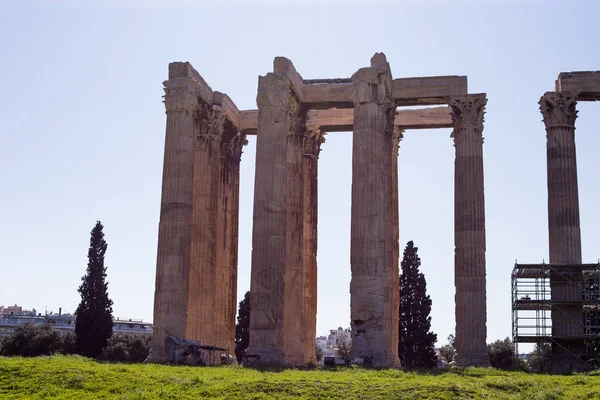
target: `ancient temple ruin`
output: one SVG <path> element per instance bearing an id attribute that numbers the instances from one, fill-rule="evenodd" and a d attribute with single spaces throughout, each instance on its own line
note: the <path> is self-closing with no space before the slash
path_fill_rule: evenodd
<path id="1" fill-rule="evenodd" d="M 250 353 L 260 357 L 261 364 L 300 365 L 315 361 L 317 260 L 318 155 L 327 132 L 353 131 L 351 234 L 351 298 L 352 356 L 374 366 L 398 367 L 399 249 L 398 193 L 397 159 L 399 143 L 407 129 L 453 128 L 455 152 L 455 214 L 456 362 L 460 365 L 489 365 L 486 344 L 486 318 L 485 227 L 482 138 L 486 94 L 468 94 L 465 76 L 449 76 L 394 79 L 385 56 L 377 52 L 368 67 L 361 68 L 349 79 L 303 79 L 288 58 L 275 57 L 273 71 L 258 79 L 257 110 L 239 110 L 227 95 L 212 90 L 189 63 L 170 63 L 168 80 L 164 83 L 167 120 L 157 264 L 154 321 L 154 342 L 149 360 L 164 361 L 164 342 L 167 335 L 187 338 L 233 350 L 235 322 L 240 159 L 247 135 L 257 135 L 252 244 Z M 433 106 L 441 107 L 401 110 L 406 106 Z"/>

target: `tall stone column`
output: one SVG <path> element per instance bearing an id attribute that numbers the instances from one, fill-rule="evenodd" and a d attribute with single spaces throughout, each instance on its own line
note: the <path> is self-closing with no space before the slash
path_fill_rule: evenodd
<path id="1" fill-rule="evenodd" d="M 487 102 L 485 94 L 477 94 L 454 99 L 449 103 L 454 129 L 452 135 L 456 148 L 455 169 L 455 263 L 456 351 L 455 360 L 458 365 L 469 365 L 490 366 L 486 343 L 486 276 L 485 253 L 486 249 L 485 226 L 484 187 L 482 136 L 485 106 Z"/>
<path id="2" fill-rule="evenodd" d="M 219 198 L 221 159 L 221 141 L 224 123 L 224 113 L 220 106 L 216 105 L 209 106 L 205 105 L 198 135 L 195 139 L 194 146 L 194 168 L 192 222 L 192 236 L 187 317 L 187 326 L 186 337 L 204 344 L 213 345 L 217 339 L 213 332 L 213 325 L 215 312 L 217 251 L 218 202 Z"/>
<path id="3" fill-rule="evenodd" d="M 581 264 L 582 259 L 576 154 L 575 141 L 575 122 L 577 115 L 576 105 L 578 101 L 574 95 L 567 93 L 546 92 L 540 99 L 540 110 L 543 116 L 547 135 L 547 174 L 550 264 Z M 552 309 L 552 336 L 567 337 L 581 337 L 583 333 L 582 307 L 578 305 L 568 305 L 562 304 Z M 582 278 L 581 273 L 562 273 L 562 275 L 556 274 L 550 278 L 552 300 L 564 301 L 581 300 Z M 560 340 L 560 346 L 553 343 L 553 354 L 567 353 L 564 348 L 576 354 L 582 354 L 584 350 L 582 341 L 571 342 Z"/>
<path id="4" fill-rule="evenodd" d="M 351 269 L 352 275 L 350 287 L 351 296 L 352 358 L 360 357 L 378 367 L 400 366 L 397 351 L 398 309 L 398 285 L 397 270 L 394 271 L 393 251 L 394 231 L 392 197 L 392 168 L 391 145 L 395 112 L 395 104 L 391 94 L 392 78 L 389 66 L 383 54 L 378 53 L 371 60 L 371 67 L 361 69 L 352 76 L 353 88 L 354 114 L 351 225 Z"/>
<path id="5" fill-rule="evenodd" d="M 303 205 L 304 209 L 303 252 L 303 296 L 302 321 L 301 325 L 302 331 L 301 339 L 302 343 L 303 362 L 316 364 L 315 340 L 316 336 L 317 290 L 317 230 L 318 208 L 318 159 L 321 144 L 325 142 L 324 131 L 316 130 L 308 133 L 304 143 L 304 160 L 303 164 L 304 182 L 304 200 Z"/>
<path id="6" fill-rule="evenodd" d="M 190 263 L 194 150 L 194 139 L 198 132 L 198 101 L 197 84 L 193 79 L 186 77 L 175 77 L 165 82 L 165 103 L 167 116 L 158 243 L 156 282 L 154 308 L 153 341 L 148 359 L 151 363 L 165 361 L 165 340 L 168 335 L 183 337 L 186 335 L 186 312 L 188 301 L 188 278 Z"/>
<path id="7" fill-rule="evenodd" d="M 286 216 L 287 146 L 289 127 L 291 90 L 289 79 L 271 72 L 263 77 L 259 77 L 257 101 L 258 109 L 258 119 L 253 220 L 251 287 L 250 340 L 247 354 L 261 355 L 261 363 L 272 364 L 284 363 L 283 330 L 285 257 L 286 253 Z"/>
<path id="8" fill-rule="evenodd" d="M 303 167 L 304 159 L 305 117 L 299 109 L 299 105 L 292 95 L 290 110 L 287 146 L 286 217 L 286 248 L 284 282 L 284 308 L 283 323 L 284 363 L 288 365 L 303 365 L 302 339 L 303 289 L 303 272 L 304 268 L 303 255 L 304 247 L 303 243 L 304 233 L 304 171 Z"/>
<path id="9" fill-rule="evenodd" d="M 235 321 L 237 306 L 237 274 L 239 218 L 239 179 L 241 155 L 243 146 L 247 144 L 246 135 L 234 131 L 223 136 L 221 144 L 221 164 L 217 237 L 217 256 L 215 300 L 214 331 L 215 345 L 229 349 L 230 354 L 234 354 L 235 346 Z"/>
<path id="10" fill-rule="evenodd" d="M 393 264 L 392 264 L 394 284 L 398 289 L 393 295 L 395 296 L 391 304 L 396 305 L 398 313 L 400 308 L 400 295 L 399 291 L 400 283 L 399 258 L 400 254 L 399 233 L 399 202 L 398 179 L 398 166 L 399 144 L 403 137 L 404 130 L 394 125 L 391 144 L 392 170 L 392 183 L 391 187 L 392 193 L 392 210 L 393 232 Z M 398 319 L 397 330 L 393 331 L 392 341 L 399 342 L 400 322 Z"/>

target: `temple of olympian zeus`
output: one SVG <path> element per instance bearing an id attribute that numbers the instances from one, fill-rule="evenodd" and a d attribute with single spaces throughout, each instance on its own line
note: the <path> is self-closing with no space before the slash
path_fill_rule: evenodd
<path id="1" fill-rule="evenodd" d="M 239 110 L 227 95 L 213 90 L 187 61 L 169 64 L 169 79 L 164 82 L 167 120 L 158 246 L 154 318 L 154 340 L 149 361 L 164 361 L 166 336 L 182 337 L 233 350 L 235 333 L 240 162 L 247 135 L 257 135 L 251 267 L 251 310 L 249 354 L 259 356 L 262 364 L 299 365 L 315 361 L 317 250 L 317 188 L 318 156 L 326 132 L 353 131 L 351 221 L 351 300 L 352 356 L 374 366 L 398 366 L 399 250 L 397 158 L 399 143 L 406 129 L 452 128 L 455 150 L 455 264 L 456 362 L 460 365 L 489 365 L 486 344 L 486 308 L 485 225 L 482 144 L 483 116 L 487 100 L 485 94 L 468 94 L 466 76 L 449 76 L 394 79 L 384 53 L 374 54 L 369 67 L 359 69 L 350 79 L 303 79 L 288 58 L 275 57 L 273 71 L 258 79 L 257 110 Z M 398 107 L 444 105 L 431 108 L 403 110 Z"/>

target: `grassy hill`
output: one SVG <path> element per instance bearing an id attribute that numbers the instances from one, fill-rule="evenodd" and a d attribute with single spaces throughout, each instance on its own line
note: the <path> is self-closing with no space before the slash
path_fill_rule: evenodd
<path id="1" fill-rule="evenodd" d="M 507 372 L 490 369 L 472 368 L 440 373 L 408 373 L 396 370 L 369 370 L 349 368 L 334 370 L 286 370 L 279 372 L 266 372 L 236 367 L 197 368 L 148 365 L 104 364 L 76 356 L 53 356 L 36 358 L 0 358 L 0 398 L 15 399 L 45 398 L 52 399 L 93 399 L 108 398 L 131 399 L 184 399 L 188 398 L 257 399 L 285 398 L 324 399 L 483 399 L 497 398 L 532 399 L 585 399 L 600 398 L 600 374 L 580 374 L 567 376 L 530 374 L 519 372 Z"/>

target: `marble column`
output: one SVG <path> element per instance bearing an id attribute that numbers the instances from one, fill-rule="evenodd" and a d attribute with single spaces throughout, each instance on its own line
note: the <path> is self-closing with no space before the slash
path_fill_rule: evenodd
<path id="1" fill-rule="evenodd" d="M 395 281 L 393 285 L 399 289 L 394 294 L 392 305 L 395 305 L 399 314 L 400 304 L 400 294 L 399 290 L 400 284 L 399 258 L 400 254 L 399 235 L 399 201 L 398 178 L 398 165 L 399 145 L 403 137 L 404 130 L 394 125 L 394 127 L 391 144 L 392 170 L 392 183 L 391 188 L 393 232 L 393 262 L 392 267 Z M 399 336 L 400 326 L 398 320 L 397 329 L 393 331 L 392 341 L 399 342 Z"/>
<path id="2" fill-rule="evenodd" d="M 225 118 L 222 108 L 217 105 L 205 105 L 203 109 L 199 132 L 194 142 L 194 168 L 193 191 L 192 224 L 192 236 L 189 283 L 186 338 L 200 341 L 201 344 L 214 345 L 217 339 L 214 334 L 213 329 L 215 306 L 216 288 L 217 235 L 218 219 L 219 182 L 221 166 L 221 142 Z"/>
<path id="3" fill-rule="evenodd" d="M 354 111 L 351 224 L 351 317 L 352 339 L 351 358 L 360 357 L 375 367 L 391 367 L 400 365 L 397 353 L 398 309 L 398 272 L 394 270 L 393 251 L 394 231 L 392 197 L 392 160 L 390 147 L 392 142 L 395 105 L 391 92 L 392 78 L 388 63 L 382 53 L 378 53 L 371 60 L 371 67 L 363 68 L 352 75 Z"/>
<path id="4" fill-rule="evenodd" d="M 459 365 L 473 365 L 486 366 L 490 365 L 486 342 L 487 331 L 486 324 L 486 274 L 485 253 L 486 249 L 483 162 L 483 132 L 484 111 L 487 100 L 484 93 L 454 99 L 449 102 L 454 129 L 452 134 L 456 151 L 455 168 L 455 278 L 456 353 L 454 360 Z"/>
<path id="5" fill-rule="evenodd" d="M 286 246 L 284 284 L 284 302 L 283 329 L 284 363 L 288 365 L 303 365 L 302 339 L 303 287 L 303 272 L 304 268 L 303 255 L 304 247 L 303 243 L 304 233 L 304 171 L 303 167 L 304 159 L 305 117 L 299 109 L 299 105 L 292 96 L 287 142 L 286 179 Z"/>
<path id="6" fill-rule="evenodd" d="M 575 122 L 577 115 L 576 105 L 578 101 L 573 94 L 565 93 L 547 92 L 539 99 L 540 109 L 546 129 L 547 145 L 547 168 L 549 247 L 551 264 L 581 264 L 582 259 L 576 154 L 575 141 Z M 582 305 L 563 304 L 552 310 L 552 335 L 560 337 L 583 336 Z M 581 300 L 582 278 L 581 273 L 562 274 L 555 274 L 550 278 L 552 300 L 564 301 Z M 582 341 L 569 342 L 560 340 L 561 347 L 553 343 L 553 354 L 567 353 L 564 348 L 576 354 L 582 354 L 584 350 Z"/>
<path id="7" fill-rule="evenodd" d="M 189 77 L 174 77 L 164 83 L 166 112 L 167 116 L 158 243 L 153 332 L 153 340 L 148 362 L 165 362 L 165 340 L 168 335 L 186 337 L 186 312 L 188 301 L 188 278 L 190 263 L 194 150 L 194 139 L 198 132 L 198 102 L 197 83 Z"/>
<path id="8" fill-rule="evenodd" d="M 321 129 L 308 132 L 304 142 L 304 160 L 303 164 L 304 182 L 304 200 L 303 205 L 304 209 L 303 252 L 303 280 L 302 333 L 301 338 L 302 344 L 303 360 L 305 364 L 311 363 L 316 365 L 316 347 L 315 343 L 316 333 L 317 291 L 317 230 L 318 208 L 318 159 L 321 144 L 325 142 L 324 133 Z"/>
<path id="9" fill-rule="evenodd" d="M 272 73 L 259 78 L 257 101 L 258 109 L 258 119 L 253 221 L 251 281 L 251 302 L 249 346 L 246 353 L 259 356 L 262 364 L 280 364 L 284 362 L 283 340 L 284 278 L 286 259 L 286 217 L 287 146 L 289 127 L 291 90 L 289 78 Z"/>
<path id="10" fill-rule="evenodd" d="M 239 133 L 234 129 L 230 129 L 226 136 L 224 133 L 221 143 L 221 161 L 217 238 L 216 294 L 215 299 L 214 330 L 215 344 L 220 347 L 229 348 L 230 354 L 234 354 L 235 346 L 235 320 L 237 308 L 237 287 L 239 212 L 239 179 L 241 155 L 243 146 L 247 144 L 246 135 Z"/>

